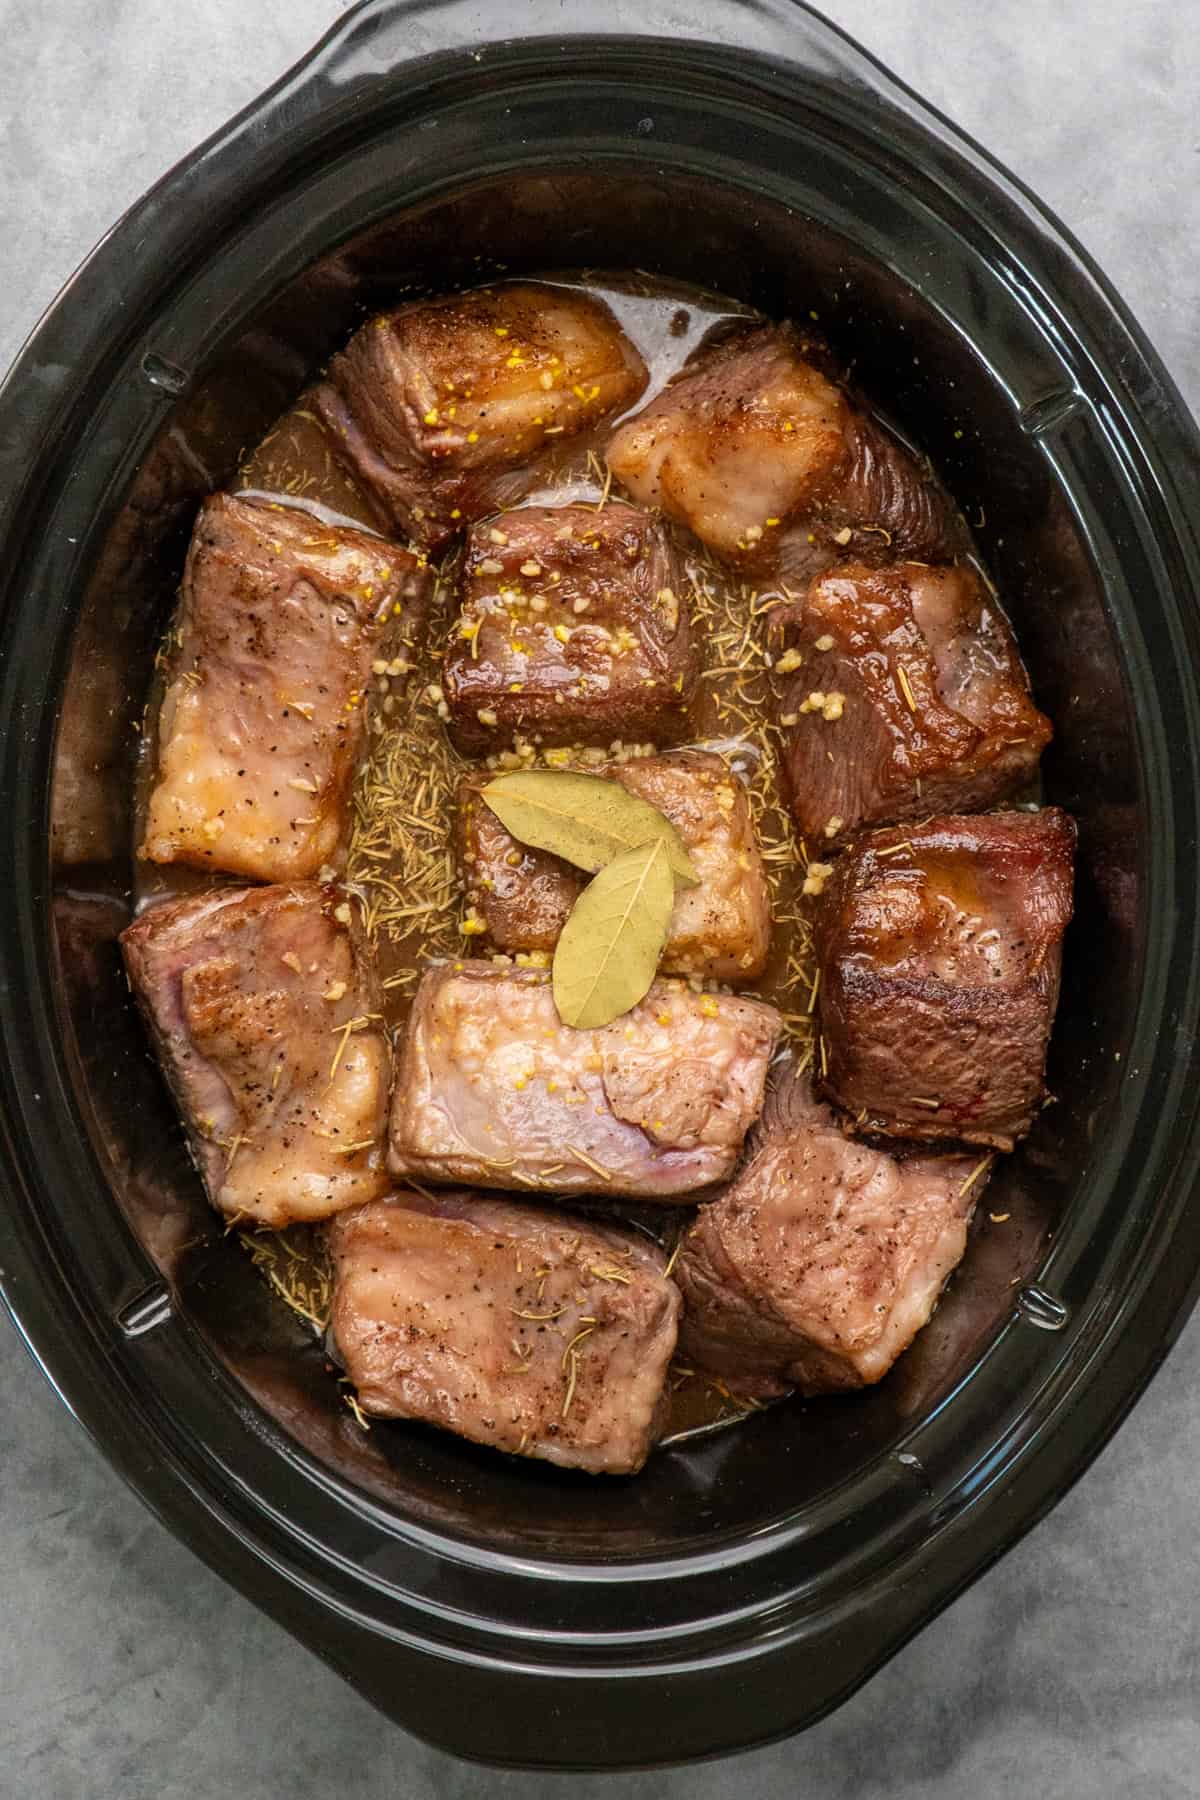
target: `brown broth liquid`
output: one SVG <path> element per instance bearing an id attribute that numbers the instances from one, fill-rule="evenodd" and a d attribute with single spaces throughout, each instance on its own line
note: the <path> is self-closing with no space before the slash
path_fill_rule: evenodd
<path id="1" fill-rule="evenodd" d="M 487 954 L 486 942 L 462 936 L 462 890 L 453 842 L 455 789 L 468 764 L 452 747 L 436 709 L 444 648 L 456 624 L 452 548 L 444 560 L 430 624 L 421 642 L 399 647 L 408 670 L 373 677 L 368 753 L 355 792 L 355 824 L 344 883 L 359 897 L 380 967 L 388 1023 L 402 1032 L 417 981 L 431 958 Z M 805 1062 L 812 1057 L 816 973 L 802 887 L 809 850 L 794 839 L 778 795 L 774 761 L 779 732 L 770 721 L 762 614 L 776 595 L 749 585 L 698 553 L 687 564 L 693 620 L 706 657 L 692 716 L 694 744 L 722 753 L 749 790 L 772 894 L 772 951 L 765 975 L 745 990 L 773 1003 L 785 1017 L 786 1039 Z M 747 310 L 715 294 L 634 275 L 551 276 L 555 284 L 582 288 L 608 305 L 647 364 L 650 385 L 629 411 L 638 411 L 673 377 L 712 330 Z M 248 456 L 230 490 L 302 507 L 329 521 L 373 528 L 370 506 L 333 455 L 325 432 L 302 396 Z M 328 1299 L 327 1272 L 312 1232 L 293 1227 L 288 1233 L 243 1233 L 254 1260 L 277 1289 L 295 1290 L 298 1310 L 319 1324 L 321 1295 Z M 617 421 L 609 420 L 595 436 L 571 439 L 523 504 L 604 503 L 607 497 L 602 450 Z M 735 1422 L 754 1406 L 677 1359 L 670 1376 L 671 1408 L 664 1441 Z M 137 906 L 213 883 L 211 874 L 135 861 Z M 604 1205 L 672 1249 L 694 1214 L 687 1206 Z M 138 806 L 139 830 L 154 758 L 153 728 L 144 732 Z M 509 752 L 490 761 L 504 767 L 532 766 Z M 159 697 L 153 694 L 146 714 L 152 723 Z M 614 745 L 590 746 L 608 755 Z"/>

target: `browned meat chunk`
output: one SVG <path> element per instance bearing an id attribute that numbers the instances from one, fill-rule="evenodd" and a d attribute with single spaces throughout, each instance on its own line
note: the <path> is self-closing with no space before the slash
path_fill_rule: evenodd
<path id="1" fill-rule="evenodd" d="M 642 1467 L 660 1424 L 666 1372 L 676 1339 L 679 1298 L 656 1246 L 630 1232 L 468 1191 L 425 1196 L 405 1191 L 339 1217 L 329 1232 L 335 1267 L 332 1335 L 366 1414 L 423 1420 L 499 1449 L 597 1473 L 628 1474 Z"/>
<path id="2" fill-rule="evenodd" d="M 429 549 L 439 548 L 460 526 L 519 499 L 538 483 L 540 462 L 567 440 L 635 402 L 647 382 L 646 368 L 605 305 L 573 288 L 514 283 L 412 304 L 376 318 L 356 334 L 314 393 L 313 403 L 357 481 L 378 508 L 380 520 Z"/>
<path id="3" fill-rule="evenodd" d="M 514 510 L 475 528 L 469 536 L 463 574 L 461 634 L 446 656 L 444 682 L 454 738 L 467 753 L 485 753 L 523 735 L 549 745 L 589 742 L 664 740 L 680 734 L 699 668 L 678 560 L 661 525 L 636 508 L 612 502 L 605 506 L 532 507 Z"/>
<path id="4" fill-rule="evenodd" d="M 661 811 L 677 828 L 699 878 L 699 886 L 679 890 L 661 966 L 668 973 L 704 976 L 731 982 L 753 982 L 764 972 L 770 941 L 770 898 L 745 787 L 719 755 L 682 750 L 586 769 L 617 782 Z M 492 776 L 484 773 L 463 778 L 458 801 L 459 840 L 469 902 L 498 950 L 509 953 L 551 951 L 587 877 L 555 856 L 518 844 L 479 795 Z"/>
<path id="5" fill-rule="evenodd" d="M 1007 622 L 972 568 L 902 563 L 876 571 L 855 563 L 815 580 L 803 602 L 772 608 L 770 635 L 774 654 L 777 718 L 785 733 L 781 761 L 793 812 L 808 847 L 837 841 L 861 823 L 915 818 L 934 811 L 984 809 L 1031 781 L 1052 727 L 1031 701 L 1028 682 Z"/>
<path id="6" fill-rule="evenodd" d="M 855 1388 L 879 1381 L 929 1319 L 947 1279 L 963 1254 L 972 1212 L 986 1179 L 986 1160 L 951 1154 L 914 1154 L 901 1159 L 846 1138 L 829 1109 L 814 1100 L 807 1078 L 787 1070 L 768 1099 L 746 1165 L 721 1196 L 701 1209 L 673 1268 L 686 1302 L 680 1349 L 687 1360 L 719 1374 L 744 1395 L 770 1398 L 795 1387 L 808 1394 Z"/>
<path id="7" fill-rule="evenodd" d="M 407 628 L 415 629 L 432 589 L 432 577 L 409 552 L 368 533 L 328 526 L 307 512 L 218 494 L 205 503 L 196 525 L 186 565 L 169 678 L 158 721 L 156 770 L 140 855 L 155 863 L 185 863 L 266 881 L 308 878 L 343 861 L 349 826 L 349 796 L 365 732 L 365 704 L 373 660 Z"/>
<path id="8" fill-rule="evenodd" d="M 1042 1099 L 1046 1050 L 1057 1001 L 1062 935 L 1071 915 L 1075 824 L 1060 808 L 1039 811 L 941 817 L 913 827 L 876 830 L 857 841 L 841 858 L 822 900 L 817 939 L 821 970 L 819 1009 L 825 1090 L 861 1130 L 920 1140 L 954 1139 L 1008 1150 L 1028 1131 Z"/>
<path id="9" fill-rule="evenodd" d="M 669 1201 L 728 1176 L 761 1104 L 766 1072 L 780 1029 L 779 1015 L 764 1003 L 731 996 L 694 994 L 681 982 L 656 982 L 641 1005 L 603 1029 L 579 1030 L 560 1024 L 547 976 L 536 969 L 511 973 L 484 962 L 437 967 L 424 977 L 413 1005 L 392 1104 L 390 1168 L 398 1175 L 427 1180 L 572 1193 L 624 1194 Z"/>
<path id="10" fill-rule="evenodd" d="M 276 1228 L 296 1220 L 315 1220 L 375 1198 L 386 1189 L 384 1145 L 391 1058 L 361 938 L 349 907 L 333 889 L 298 884 L 250 889 L 225 888 L 149 909 L 121 936 L 127 969 L 187 1128 L 191 1149 L 213 1204 L 229 1217 Z"/>
<path id="11" fill-rule="evenodd" d="M 791 577 L 804 567 L 824 566 L 841 554 L 938 556 L 958 535 L 943 494 L 905 449 L 850 403 L 810 358 L 823 355 L 789 324 L 744 329 L 700 350 L 683 371 L 640 413 L 616 430 L 608 450 L 609 467 L 635 498 L 685 524 L 718 555 L 736 563 L 776 562 Z"/>

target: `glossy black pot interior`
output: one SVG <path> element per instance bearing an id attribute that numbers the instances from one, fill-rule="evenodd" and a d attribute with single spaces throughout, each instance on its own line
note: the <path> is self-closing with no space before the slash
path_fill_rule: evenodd
<path id="1" fill-rule="evenodd" d="M 466 1755 L 527 1764 L 620 1765 L 703 1755 L 793 1729 L 832 1707 L 1041 1513 L 1087 1463 L 1164 1353 L 1194 1296 L 1200 1232 L 1186 1212 L 1196 1156 L 1196 449 L 1195 431 L 1161 369 L 1096 274 L 1031 199 L 819 19 L 785 3 L 714 8 L 682 37 L 671 8 L 641 7 L 626 36 L 586 37 L 588 8 L 531 5 L 524 40 L 477 47 L 491 21 L 464 4 L 412 8 L 382 0 L 352 13 L 312 60 L 175 173 L 121 224 L 51 311 L 0 396 L 0 753 L 3 775 L 4 1293 L 39 1359 L 115 1462 L 193 1546 L 405 1725 Z M 586 265 L 643 268 L 716 287 L 776 314 L 817 315 L 867 392 L 926 450 L 975 524 L 1057 731 L 1046 791 L 1079 817 L 1082 862 L 1051 1081 L 1060 1100 L 994 1182 L 969 1252 L 931 1327 L 880 1389 L 856 1399 L 785 1406 L 735 1429 L 660 1452 L 636 1481 L 578 1480 L 403 1425 L 359 1431 L 322 1359 L 207 1212 L 122 980 L 113 939 L 128 915 L 129 766 L 150 670 L 196 506 L 371 305 L 491 273 Z"/>

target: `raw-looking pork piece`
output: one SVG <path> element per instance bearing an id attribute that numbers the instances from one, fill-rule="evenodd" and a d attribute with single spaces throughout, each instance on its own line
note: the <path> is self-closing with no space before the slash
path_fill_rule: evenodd
<path id="1" fill-rule="evenodd" d="M 1025 672 L 1005 617 L 972 567 L 899 563 L 880 570 L 849 564 L 814 581 L 803 601 L 773 607 L 769 615 L 777 720 L 783 731 L 781 765 L 793 815 L 809 848 L 838 841 L 861 824 L 988 807 L 1030 783 L 1052 732 L 1049 720 L 1033 705 Z"/>
<path id="2" fill-rule="evenodd" d="M 680 561 L 662 525 L 637 508 L 612 501 L 600 508 L 587 505 L 517 508 L 476 527 L 469 536 L 463 568 L 460 634 L 447 653 L 443 682 L 455 741 L 470 755 L 501 748 L 521 734 L 546 744 L 668 741 L 682 731 L 699 671 L 699 647 L 693 638 Z"/>
<path id="3" fill-rule="evenodd" d="M 770 898 L 746 790 L 721 757 L 704 751 L 680 750 L 585 769 L 587 773 L 612 779 L 659 810 L 677 828 L 699 879 L 698 887 L 678 889 L 661 967 L 667 973 L 704 976 L 734 983 L 751 983 L 763 973 L 770 944 Z M 485 772 L 464 777 L 458 794 L 458 832 L 468 900 L 498 951 L 509 953 L 551 951 L 588 877 L 554 855 L 517 843 L 479 793 L 495 777 Z"/>
<path id="4" fill-rule="evenodd" d="M 765 1399 L 795 1388 L 810 1394 L 856 1388 L 879 1381 L 928 1321 L 949 1275 L 963 1255 L 973 1209 L 986 1182 L 987 1160 L 945 1152 L 893 1154 L 847 1139 L 830 1109 L 815 1100 L 808 1079 L 789 1066 L 768 1098 L 743 1169 L 719 1197 L 701 1208 L 672 1269 L 685 1298 L 680 1351 L 688 1361 L 719 1374 L 741 1394 Z"/>
<path id="5" fill-rule="evenodd" d="M 619 426 L 607 449 L 609 467 L 634 498 L 684 524 L 718 556 L 744 567 L 774 566 L 790 580 L 848 554 L 870 559 L 880 556 L 942 557 L 959 542 L 960 529 L 941 490 L 911 454 L 851 402 L 817 365 L 828 360 L 825 350 L 786 323 L 742 328 L 706 345 L 641 413 Z"/>
<path id="6" fill-rule="evenodd" d="M 351 787 L 365 737 L 365 710 L 373 659 L 419 629 L 434 578 L 409 552 L 367 532 L 332 526 L 303 510 L 218 494 L 204 503 L 188 555 L 157 732 L 156 768 L 140 856 L 156 863 L 183 863 L 265 881 L 304 880 L 343 862 L 349 832 Z"/>
<path id="7" fill-rule="evenodd" d="M 411 304 L 369 321 L 332 362 L 326 379 L 315 390 L 311 401 L 332 436 L 333 445 L 377 510 L 381 521 L 432 551 L 439 548 L 463 525 L 514 502 L 538 484 L 547 457 L 571 438 L 635 402 L 647 382 L 646 367 L 606 306 L 575 288 L 515 282 Z"/>
<path id="8" fill-rule="evenodd" d="M 766 1072 L 782 1026 L 777 1011 L 765 1003 L 733 996 L 692 993 L 684 982 L 657 981 L 643 1002 L 607 1027 L 582 1031 L 560 1023 L 547 974 L 536 969 L 513 972 L 479 961 L 437 967 L 424 976 L 412 1007 L 393 1097 L 389 1167 L 395 1175 L 423 1181 L 470 1182 L 487 1187 L 623 1195 L 670 1202 L 728 1176 L 762 1102 Z"/>
<path id="9" fill-rule="evenodd" d="M 1058 996 L 1062 935 L 1071 917 L 1075 826 L 1068 814 L 1053 806 L 1040 811 L 945 817 L 865 834 L 842 855 L 822 899 L 817 928 L 823 1090 L 854 1119 L 855 1129 L 917 1140 L 956 1140 L 1008 1150 L 1027 1133 L 1043 1101 L 1045 1058 Z"/>
<path id="10" fill-rule="evenodd" d="M 121 934 L 127 970 L 186 1127 L 189 1143 L 212 1203 L 229 1218 L 270 1227 L 320 1219 L 375 1198 L 386 1190 L 385 1140 L 391 1056 L 370 966 L 351 906 L 332 888 L 295 884 L 247 889 L 228 887 L 150 908 Z"/>
<path id="11" fill-rule="evenodd" d="M 449 1191 L 425 1196 L 403 1191 L 338 1217 L 328 1232 L 335 1267 L 332 1334 L 365 1414 L 422 1420 L 499 1449 L 597 1473 L 626 1474 L 641 1468 L 661 1425 L 666 1372 L 676 1340 L 679 1297 L 657 1246 L 633 1232 L 485 1194 Z"/>

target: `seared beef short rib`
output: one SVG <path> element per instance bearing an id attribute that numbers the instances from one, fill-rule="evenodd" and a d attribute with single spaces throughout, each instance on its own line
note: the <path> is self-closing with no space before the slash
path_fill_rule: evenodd
<path id="1" fill-rule="evenodd" d="M 328 1232 L 335 1268 L 332 1335 L 366 1414 L 423 1420 L 495 1448 L 597 1473 L 628 1474 L 641 1468 L 661 1424 L 666 1371 L 676 1340 L 679 1295 L 665 1274 L 665 1258 L 653 1243 L 632 1231 L 485 1194 L 448 1191 L 429 1196 L 403 1190 L 339 1217 Z"/>
<path id="2" fill-rule="evenodd" d="M 665 973 L 701 976 L 742 984 L 756 980 L 765 968 L 770 939 L 770 898 L 746 790 L 721 756 L 701 751 L 681 750 L 599 766 L 583 765 L 585 772 L 614 780 L 664 814 L 678 830 L 700 881 L 696 888 L 679 888 L 661 967 Z M 510 953 L 551 951 L 587 877 L 560 859 L 517 843 L 479 794 L 494 776 L 484 772 L 464 777 L 458 795 L 458 835 L 468 900 L 498 951 Z"/>
<path id="3" fill-rule="evenodd" d="M 929 1319 L 950 1273 L 963 1255 L 971 1216 L 986 1179 L 986 1159 L 949 1153 L 890 1153 L 848 1139 L 831 1110 L 814 1099 L 808 1078 L 789 1066 L 770 1095 L 743 1168 L 720 1196 L 702 1207 L 673 1267 L 686 1303 L 680 1349 L 686 1360 L 722 1376 L 739 1394 L 768 1398 L 795 1388 L 811 1395 L 878 1382 Z"/>
<path id="4" fill-rule="evenodd" d="M 390 1168 L 401 1178 L 506 1188 L 675 1200 L 728 1176 L 761 1104 L 766 1072 L 781 1027 L 778 1013 L 762 1002 L 729 995 L 694 994 L 683 982 L 657 981 L 643 1002 L 606 1028 L 579 1030 L 560 1024 L 547 974 L 536 970 L 510 971 L 480 961 L 433 968 L 423 979 L 413 1005 L 397 1075 L 392 1111 Z"/>
<path id="5" fill-rule="evenodd" d="M 334 360 L 311 400 L 340 456 L 386 527 L 435 552 L 463 525 L 516 502 L 544 479 L 546 458 L 568 441 L 634 402 L 646 384 L 646 368 L 605 305 L 575 288 L 514 282 L 415 303 L 372 319 Z"/>
<path id="6" fill-rule="evenodd" d="M 609 467 L 635 499 L 686 525 L 719 557 L 750 570 L 771 569 L 791 584 L 846 554 L 874 560 L 905 555 L 932 558 L 954 553 L 961 531 L 932 477 L 903 446 L 852 404 L 819 367 L 829 355 L 789 324 L 744 327 L 704 347 L 647 407 L 619 427 L 608 448 Z"/>
<path id="7" fill-rule="evenodd" d="M 950 816 L 866 833 L 843 854 L 822 899 L 817 935 L 823 1091 L 850 1116 L 856 1130 L 918 1140 L 956 1140 L 1008 1150 L 1027 1133 L 1043 1100 L 1046 1051 L 1058 996 L 1062 935 L 1071 916 L 1075 826 L 1066 813 L 1054 808 L 974 816 Z"/>
<path id="8" fill-rule="evenodd" d="M 233 1220 L 273 1227 L 319 1219 L 374 1198 L 386 1189 L 385 1136 L 391 1056 L 365 948 L 348 903 L 333 889 L 301 883 L 249 889 L 225 888 L 150 908 L 121 935 L 127 970 L 187 1129 L 189 1144 L 213 1205 Z"/>
<path id="9" fill-rule="evenodd" d="M 670 741 L 682 732 L 699 668 L 681 564 L 662 525 L 636 508 L 612 501 L 600 509 L 587 505 L 517 508 L 471 530 L 463 563 L 460 634 L 446 655 L 444 685 L 454 739 L 469 754 L 483 754 L 525 736 L 547 745 Z"/>
<path id="10" fill-rule="evenodd" d="M 421 631 L 434 577 L 408 551 L 366 532 L 330 526 L 306 511 L 218 493 L 205 503 L 193 532 L 157 731 L 156 768 L 140 855 L 158 864 L 181 863 L 267 881 L 305 879 L 343 863 L 350 829 L 350 792 L 365 736 L 365 712 L 372 665 L 384 643 L 393 646 Z"/>
<path id="11" fill-rule="evenodd" d="M 1012 795 L 1032 780 L 1052 727 L 1031 701 L 1027 679 L 1006 620 L 974 570 L 966 564 L 937 568 L 909 562 L 878 569 L 851 563 L 814 581 L 802 602 L 774 607 L 769 615 L 777 719 L 783 734 L 781 768 L 795 821 L 811 855 L 866 823 L 924 817 L 935 811 L 980 809 Z"/>

